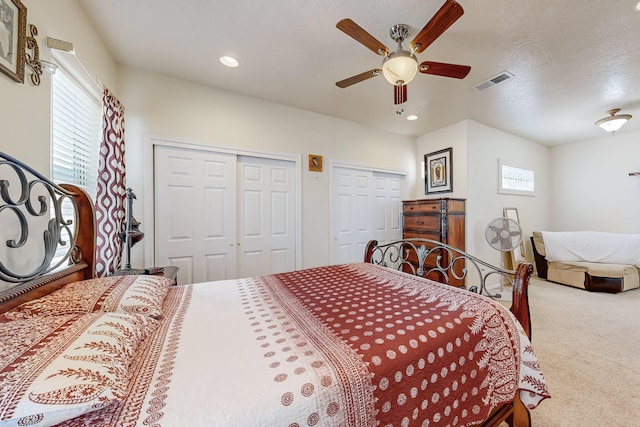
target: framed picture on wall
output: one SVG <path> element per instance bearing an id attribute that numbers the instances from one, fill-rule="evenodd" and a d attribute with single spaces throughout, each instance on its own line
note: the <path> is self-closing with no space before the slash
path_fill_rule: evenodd
<path id="1" fill-rule="evenodd" d="M 16 81 L 22 83 L 24 82 L 25 55 L 26 29 L 26 18 L 27 10 L 20 0 L 0 0 L 0 71 Z"/>
<path id="2" fill-rule="evenodd" d="M 425 194 L 449 192 L 453 192 L 452 177 L 452 148 L 449 148 L 424 155 L 425 173 Z"/>
<path id="3" fill-rule="evenodd" d="M 309 171 L 318 172 L 322 172 L 322 160 L 323 160 L 322 156 L 313 154 L 309 154 Z"/>

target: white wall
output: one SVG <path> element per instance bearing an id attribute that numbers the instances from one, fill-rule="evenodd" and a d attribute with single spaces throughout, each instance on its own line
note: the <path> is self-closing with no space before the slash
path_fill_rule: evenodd
<path id="1" fill-rule="evenodd" d="M 424 182 L 418 182 L 416 186 L 417 198 L 453 197 L 466 199 L 466 252 L 500 266 L 501 253 L 490 247 L 485 240 L 484 231 L 489 221 L 503 215 L 503 207 L 517 207 L 524 235 L 527 260 L 533 261 L 528 240 L 533 230 L 546 228 L 548 221 L 548 206 L 549 190 L 547 177 L 549 154 L 548 148 L 471 120 L 465 120 L 418 138 L 417 147 L 418 162 L 422 161 L 425 154 L 449 147 L 453 147 L 453 192 L 425 196 L 424 191 Z M 536 193 L 535 197 L 498 194 L 498 158 L 510 165 L 533 170 L 535 175 Z"/>
<path id="2" fill-rule="evenodd" d="M 17 83 L 0 73 L 0 111 L 2 134 L 0 141 L 0 149 L 32 166 L 47 176 L 50 168 L 50 139 L 51 75 L 43 74 L 40 86 L 33 86 L 29 79 L 30 72 L 27 67 L 24 84 Z M 117 94 L 115 62 L 89 23 L 84 13 L 75 0 L 38 1 L 22 0 L 27 9 L 27 22 L 36 26 L 38 30 L 37 40 L 40 48 L 40 58 L 50 60 L 51 52 L 46 46 L 46 37 L 53 37 L 73 43 L 78 56 L 88 70 L 93 71 L 94 78 L 99 75 L 100 80 L 106 84 L 113 92 Z"/>
<path id="3" fill-rule="evenodd" d="M 418 177 L 413 198 L 418 199 L 446 197 L 453 198 L 466 198 L 468 193 L 467 180 L 467 165 L 468 128 L 467 121 L 462 121 L 422 136 L 417 139 L 417 170 L 420 172 L 421 167 L 425 154 L 427 154 L 451 147 L 452 151 L 453 192 L 449 193 L 425 194 L 425 184 L 424 179 L 420 174 Z"/>
<path id="4" fill-rule="evenodd" d="M 525 244 L 525 257 L 532 263 L 533 259 L 529 237 L 533 231 L 547 228 L 549 220 L 549 201 L 550 189 L 548 177 L 549 148 L 474 121 L 468 120 L 469 145 L 468 150 L 468 170 L 467 225 L 466 243 L 468 252 L 492 263 L 500 265 L 502 253 L 490 247 L 486 241 L 484 233 L 487 225 L 492 219 L 502 216 L 504 207 L 514 207 L 518 209 L 519 217 L 523 232 L 523 240 Z M 535 196 L 527 196 L 498 194 L 498 159 L 509 165 L 534 171 L 535 187 Z"/>
<path id="5" fill-rule="evenodd" d="M 305 268 L 329 263 L 329 217 L 330 173 L 328 167 L 332 160 L 407 172 L 408 185 L 413 188 L 415 181 L 415 138 L 378 131 L 353 123 L 169 77 L 122 67 L 119 76 L 122 95 L 120 99 L 125 106 L 125 129 L 127 172 L 127 184 L 135 190 L 139 201 L 145 198 L 143 167 L 151 166 L 150 159 L 144 159 L 143 145 L 150 134 L 202 144 L 281 154 L 296 154 L 302 156 L 302 266 Z M 309 172 L 307 166 L 308 154 L 324 155 L 324 169 L 323 173 Z M 144 218 L 144 210 L 152 208 L 137 202 L 135 209 L 137 218 Z M 132 253 L 134 261 L 142 259 L 137 246 Z"/>
<path id="6" fill-rule="evenodd" d="M 618 133 L 614 135 L 604 135 L 600 138 L 551 148 L 550 186 L 551 190 L 550 206 L 551 216 L 548 230 L 555 231 L 589 230 L 627 233 L 640 233 L 640 176 L 629 176 L 629 172 L 640 172 L 640 131 L 626 133 Z"/>

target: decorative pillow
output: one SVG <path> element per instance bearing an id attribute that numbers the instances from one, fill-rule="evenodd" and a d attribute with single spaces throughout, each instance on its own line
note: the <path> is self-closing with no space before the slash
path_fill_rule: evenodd
<path id="1" fill-rule="evenodd" d="M 52 316 L 19 320 L 0 324 L 0 424 L 24 426 L 50 426 L 123 400 L 127 389 L 128 369 L 139 345 L 157 326 L 157 321 L 144 315 L 117 313 L 91 313 L 82 315 Z"/>
<path id="2" fill-rule="evenodd" d="M 42 316 L 91 313 L 96 311 L 107 312 L 136 313 L 158 318 L 162 315 L 162 305 L 167 293 L 168 287 L 172 283 L 170 279 L 160 276 L 138 275 L 125 275 L 91 279 L 70 283 L 56 291 L 37 299 L 22 304 L 4 313 L 3 317 L 7 320 L 14 320 Z"/>

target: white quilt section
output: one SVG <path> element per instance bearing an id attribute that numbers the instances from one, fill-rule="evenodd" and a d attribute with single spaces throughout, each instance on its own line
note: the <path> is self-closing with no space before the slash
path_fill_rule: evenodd
<path id="1" fill-rule="evenodd" d="M 166 390 L 166 406 L 161 409 L 163 416 L 157 421 L 160 426 L 244 426 L 271 425 L 364 426 L 368 419 L 357 420 L 350 412 L 349 402 L 340 383 L 342 375 L 337 375 L 335 363 L 326 358 L 327 348 L 321 350 L 319 346 L 331 347 L 330 353 L 349 367 L 352 362 L 351 349 L 343 343 L 325 336 L 310 323 L 304 328 L 292 321 L 284 303 L 275 301 L 264 288 L 253 284 L 251 278 L 193 285 L 193 294 L 181 326 L 179 348 L 174 361 L 171 378 Z"/>

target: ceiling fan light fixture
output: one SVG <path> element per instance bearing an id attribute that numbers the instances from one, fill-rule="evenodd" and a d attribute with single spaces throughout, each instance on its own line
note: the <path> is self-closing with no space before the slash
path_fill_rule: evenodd
<path id="1" fill-rule="evenodd" d="M 394 85 L 399 84 L 407 84 L 413 80 L 418 70 L 418 63 L 416 57 L 410 51 L 402 50 L 397 50 L 386 56 L 383 62 L 382 71 L 384 76 L 388 82 Z"/>
<path id="2" fill-rule="evenodd" d="M 626 122 L 632 118 L 632 115 L 626 114 L 617 114 L 620 110 L 619 108 L 607 110 L 608 117 L 603 118 L 595 122 L 595 125 L 599 126 L 604 130 L 608 132 L 614 133 L 620 129 Z"/>

